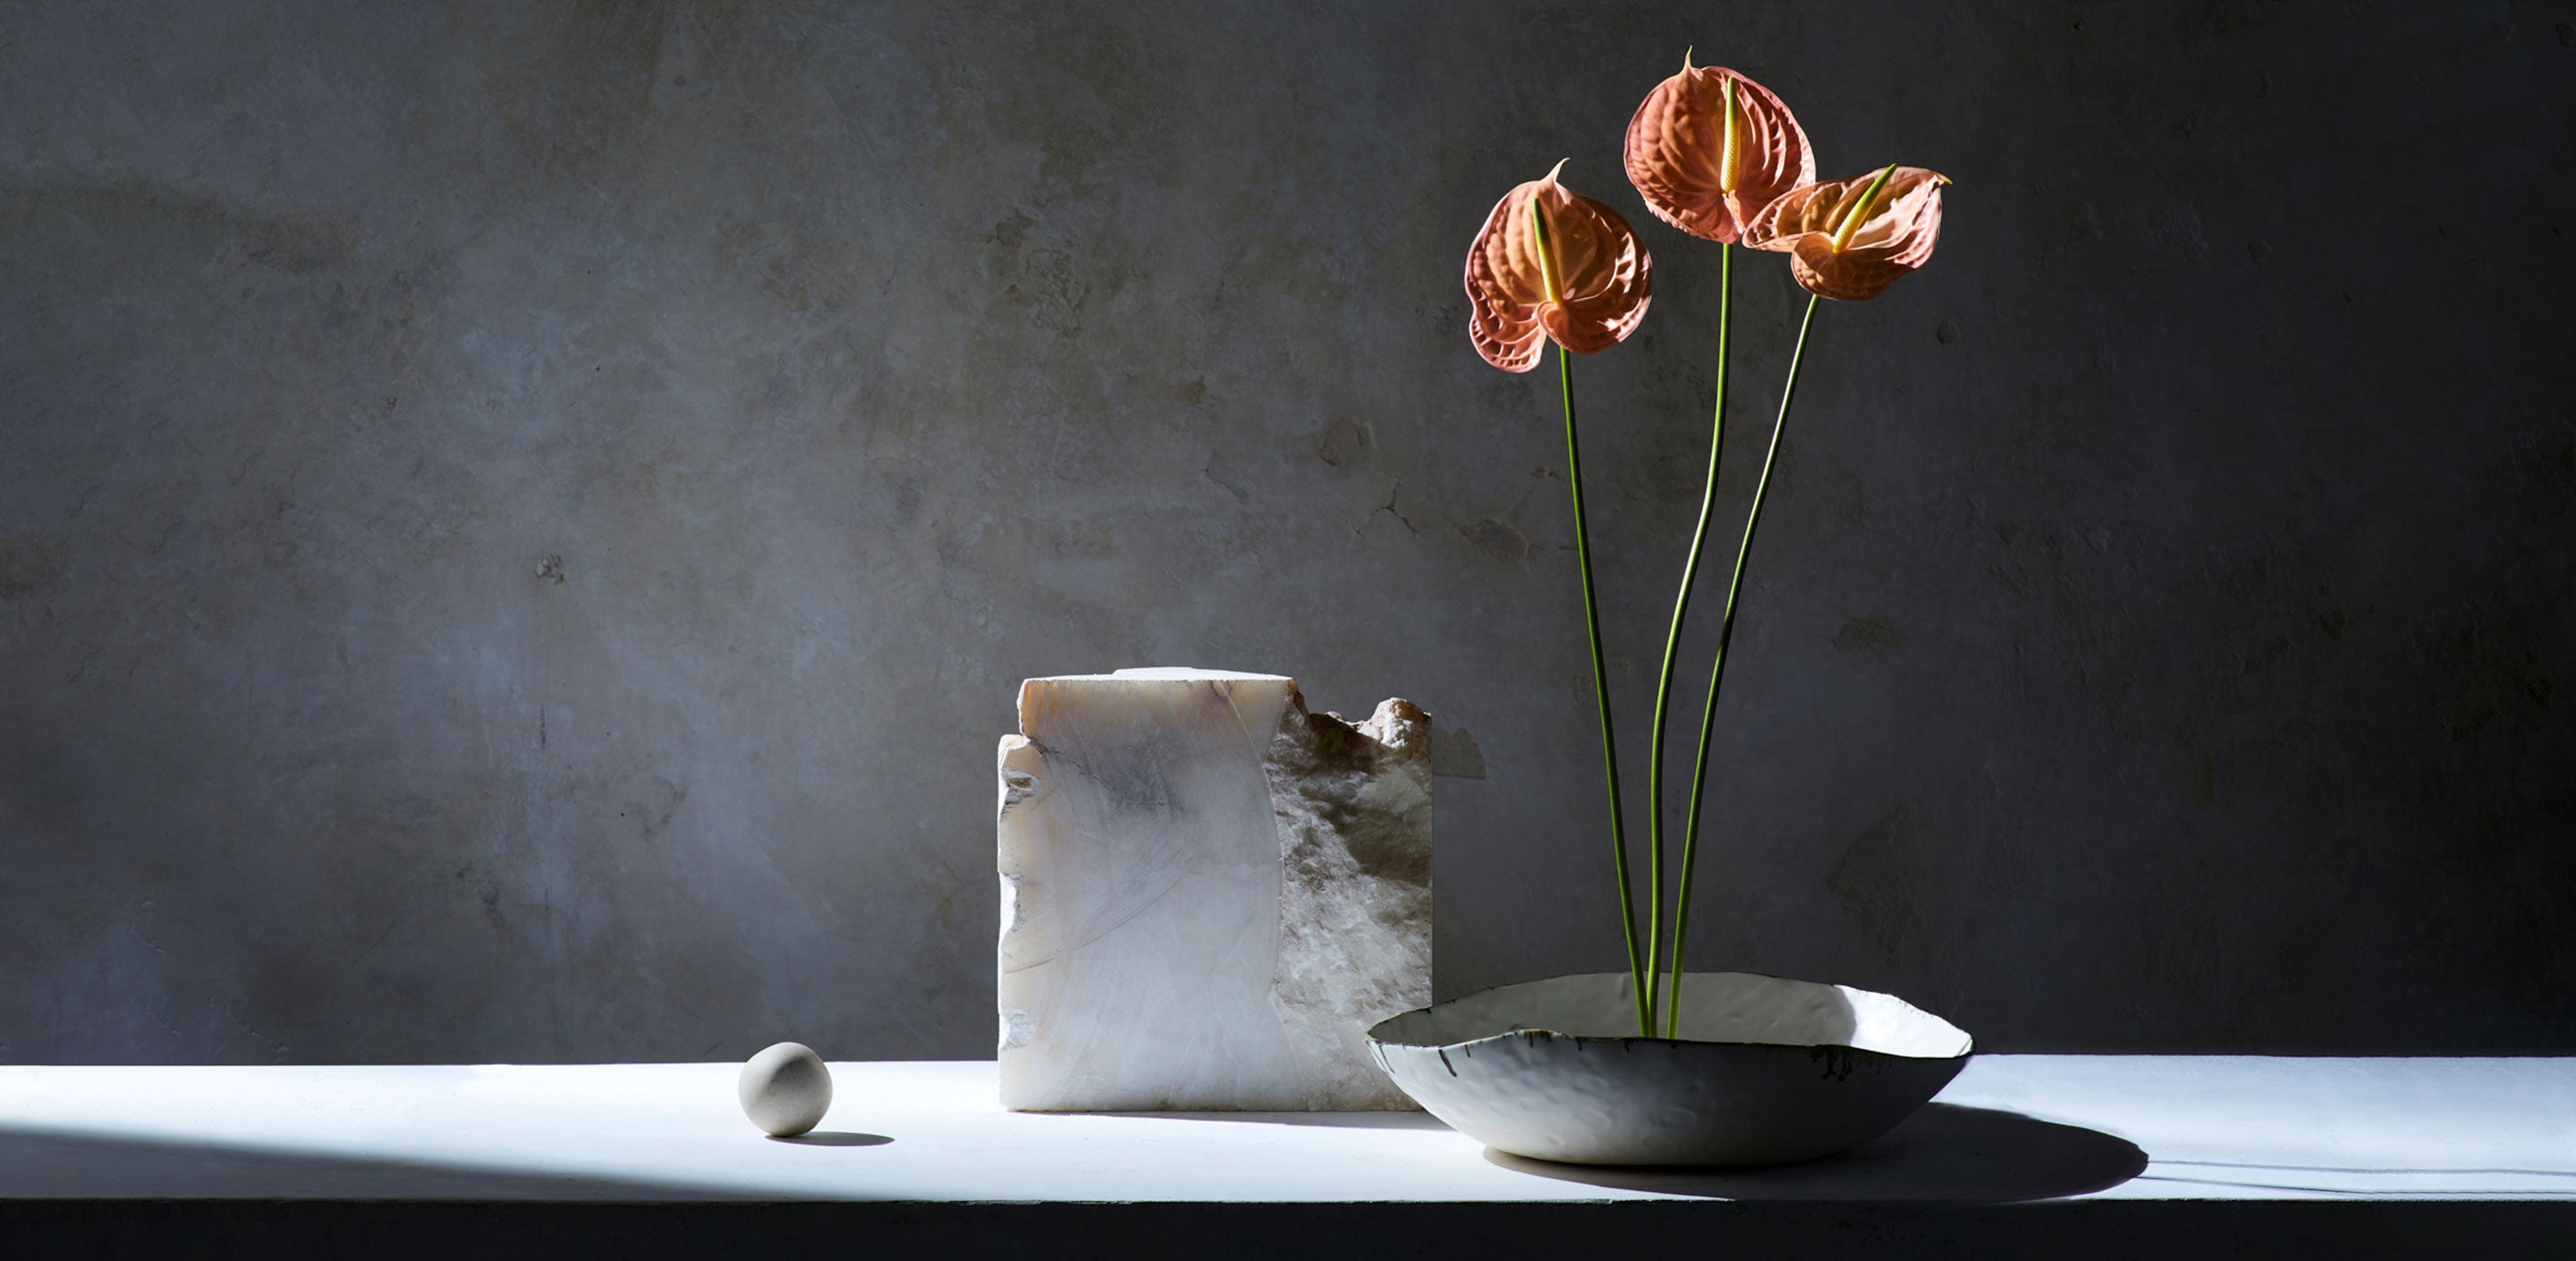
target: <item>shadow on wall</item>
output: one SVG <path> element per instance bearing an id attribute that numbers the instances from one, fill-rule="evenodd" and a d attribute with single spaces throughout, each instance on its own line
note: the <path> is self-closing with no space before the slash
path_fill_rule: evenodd
<path id="1" fill-rule="evenodd" d="M 1487 1159 L 1499 1167 L 1564 1181 L 1632 1190 L 1744 1200 L 1786 1200 L 2002 1203 L 2082 1195 L 2120 1185 L 2146 1170 L 2147 1154 L 2130 1142 L 2095 1130 L 2042 1121 L 2013 1112 L 1933 1103 L 1882 1137 L 1842 1155 L 1786 1166 L 1725 1170 L 1567 1165 L 1487 1150 Z"/>

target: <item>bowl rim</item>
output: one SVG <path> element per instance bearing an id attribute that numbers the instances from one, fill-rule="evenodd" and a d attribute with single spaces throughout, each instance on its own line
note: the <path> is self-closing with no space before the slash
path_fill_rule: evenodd
<path id="1" fill-rule="evenodd" d="M 1382 1029 L 1399 1020 L 1502 990 L 1580 977 L 1609 976 L 1626 977 L 1626 973 L 1573 973 L 1487 987 L 1461 996 L 1388 1016 L 1368 1026 L 1362 1037 L 1381 1058 L 1389 1047 L 1413 1052 L 1461 1050 L 1518 1038 L 1534 1046 L 1538 1039 L 1573 1041 L 1581 1051 L 1583 1043 L 1624 1044 L 1654 1043 L 1674 1047 L 1746 1047 L 1838 1052 L 1929 1064 L 1966 1061 L 1976 1053 L 1972 1035 L 1944 1017 L 1918 1007 L 1896 995 L 1844 985 L 1742 970 L 1685 972 L 1687 978 L 1742 976 L 1849 990 L 1895 1001 L 1907 1010 L 1956 1032 L 1964 1043 L 1963 1049 L 1951 1055 L 1915 1055 L 1833 1042 L 1788 1042 L 1671 1038 L 1648 1035 L 1582 1035 L 1541 1027 L 1524 1027 L 1437 1044 L 1380 1036 Z"/>

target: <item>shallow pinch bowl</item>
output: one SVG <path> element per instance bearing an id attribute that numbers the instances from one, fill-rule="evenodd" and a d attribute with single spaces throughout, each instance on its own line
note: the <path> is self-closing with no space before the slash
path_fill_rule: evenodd
<path id="1" fill-rule="evenodd" d="M 1637 1037 L 1628 973 L 1579 974 L 1499 987 L 1389 1018 L 1367 1030 L 1373 1056 L 1400 1089 L 1449 1126 L 1499 1151 L 1554 1162 L 1633 1165 L 1759 1165 L 1802 1161 L 1846 1150 L 1883 1134 L 1929 1101 L 1965 1066 L 1973 1041 L 1955 1025 L 1892 996 L 1848 987 L 1734 972 L 1687 973 L 1679 1039 Z"/>

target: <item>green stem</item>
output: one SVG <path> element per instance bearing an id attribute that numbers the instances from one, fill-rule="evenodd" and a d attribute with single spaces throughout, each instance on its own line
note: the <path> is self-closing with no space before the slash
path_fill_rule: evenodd
<path id="1" fill-rule="evenodd" d="M 1569 352 L 1560 345 L 1558 355 L 1564 409 L 1569 475 L 1574 510 L 1576 541 L 1608 789 L 1613 850 L 1623 928 L 1641 1036 L 1652 1036 L 1652 1016 L 1647 1006 L 1646 979 L 1650 962 L 1640 953 L 1636 935 L 1613 728 L 1586 523 Z"/>
<path id="2" fill-rule="evenodd" d="M 1671 960 L 1671 986 L 1666 1015 L 1667 1037 L 1678 1037 L 1681 985 L 1684 972 L 1684 950 L 1707 767 L 1713 724 L 1747 562 L 1784 433 L 1818 299 L 1811 295 L 1801 325 L 1765 461 L 1754 493 L 1722 613 L 1716 655 L 1709 680 L 1686 822 Z"/>
<path id="3" fill-rule="evenodd" d="M 1647 957 L 1660 960 L 1662 947 L 1665 798 L 1663 787 L 1666 728 L 1678 650 L 1698 568 L 1712 522 L 1719 475 L 1726 404 L 1731 324 L 1732 244 L 1721 244 L 1720 320 L 1711 443 L 1702 503 L 1676 599 L 1661 668 L 1653 716 L 1650 755 L 1650 798 L 1653 810 L 1650 827 L 1651 900 Z M 1657 1004 L 1659 969 L 1648 978 L 1646 1005 L 1650 1029 Z M 1676 907 L 1676 937 L 1679 931 L 1680 909 Z"/>

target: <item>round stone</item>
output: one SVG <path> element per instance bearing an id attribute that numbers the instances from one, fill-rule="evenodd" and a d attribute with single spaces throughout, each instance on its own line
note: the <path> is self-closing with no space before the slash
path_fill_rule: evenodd
<path id="1" fill-rule="evenodd" d="M 746 1062 L 738 1082 L 739 1101 L 748 1118 L 772 1136 L 787 1137 L 804 1134 L 819 1124 L 829 1110 L 833 1094 L 832 1080 L 824 1061 L 810 1048 L 795 1042 L 780 1042 L 757 1053 Z"/>

